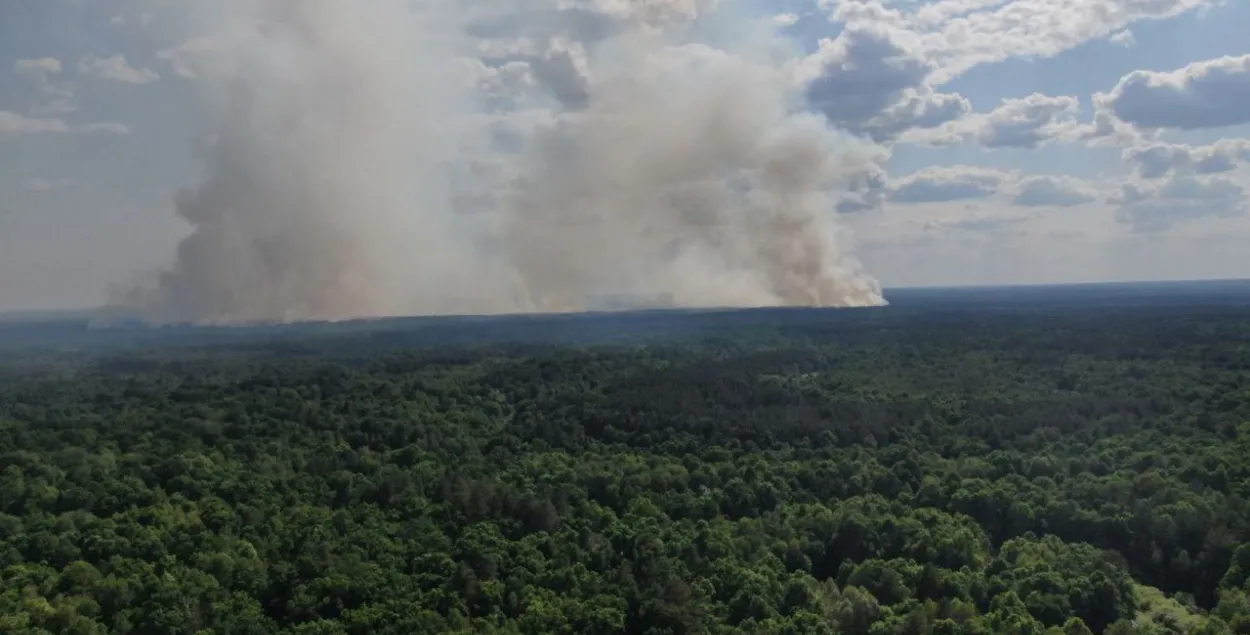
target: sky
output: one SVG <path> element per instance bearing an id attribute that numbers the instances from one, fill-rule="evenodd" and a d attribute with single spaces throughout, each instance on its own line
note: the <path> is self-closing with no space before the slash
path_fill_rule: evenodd
<path id="1" fill-rule="evenodd" d="M 826 210 L 845 229 L 855 259 L 885 287 L 1250 277 L 1250 225 L 1245 188 L 1250 187 L 1250 47 L 1243 26 L 1250 23 L 1250 2 L 1227 0 L 756 0 L 743 8 L 791 45 L 781 63 L 803 87 L 804 108 L 873 150 L 870 174 Z M 175 194 L 205 178 L 199 148 L 205 121 L 196 54 L 213 35 L 211 19 L 200 21 L 180 3 L 164 0 L 0 0 L 0 311 L 90 307 L 104 302 L 111 290 L 169 266 L 190 227 L 175 211 Z M 589 16 L 675 7 L 693 15 L 715 15 L 704 0 L 551 0 Z M 586 38 L 595 21 L 582 19 L 564 38 Z M 727 33 L 708 27 L 710 45 Z"/>

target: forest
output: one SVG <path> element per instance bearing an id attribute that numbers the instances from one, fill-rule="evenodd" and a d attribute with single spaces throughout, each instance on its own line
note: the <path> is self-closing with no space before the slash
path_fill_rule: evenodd
<path id="1" fill-rule="evenodd" d="M 432 319 L 233 329 L 0 321 L 0 634 L 268 635 L 464 634 L 1075 635 L 1250 635 L 1250 290 L 1189 287 L 899 294 L 879 309 L 651 312 L 573 316 Z"/>

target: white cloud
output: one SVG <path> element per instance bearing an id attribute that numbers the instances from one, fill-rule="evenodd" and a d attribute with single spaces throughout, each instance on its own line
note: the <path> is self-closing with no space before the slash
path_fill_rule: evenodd
<path id="1" fill-rule="evenodd" d="M 1120 120 L 1145 129 L 1171 128 L 1176 129 L 1194 129 L 1217 128 L 1250 123 L 1250 54 L 1237 57 L 1226 57 L 1196 62 L 1171 72 L 1135 71 L 1123 77 L 1113 90 L 1095 97 L 1100 107 L 1112 113 Z"/>
<path id="2" fill-rule="evenodd" d="M 0 140 L 13 137 L 49 133 L 61 133 L 68 132 L 69 128 L 63 120 L 54 118 L 36 118 L 26 117 L 20 114 L 8 111 L 0 111 Z"/>
<path id="3" fill-rule="evenodd" d="M 920 86 L 932 69 L 930 65 L 892 39 L 887 31 L 868 28 L 848 28 L 835 39 L 821 40 L 819 52 L 803 62 L 806 68 L 801 71 L 810 78 L 808 97 L 812 105 L 835 123 L 850 128 L 858 127 L 901 99 L 907 89 Z"/>
<path id="4" fill-rule="evenodd" d="M 149 26 L 155 22 L 157 16 L 154 12 L 149 11 L 141 13 L 134 18 L 134 22 L 143 27 Z M 121 14 L 116 14 L 109 18 L 109 24 L 116 26 L 125 26 L 129 21 L 125 15 Z"/>
<path id="5" fill-rule="evenodd" d="M 1137 21 L 1172 17 L 1191 11 L 1216 5 L 1221 0 L 943 0 L 907 10 L 888 5 L 881 0 L 819 0 L 833 18 L 854 25 L 870 23 L 884 26 L 894 32 L 910 34 L 922 49 L 922 56 L 938 64 L 935 81 L 942 83 L 977 65 L 996 62 L 1015 57 L 1051 57 L 1090 40 L 1109 37 Z"/>
<path id="6" fill-rule="evenodd" d="M 538 85 L 528 61 L 513 60 L 497 65 L 487 65 L 478 60 L 465 60 L 469 73 L 473 75 L 475 83 L 491 102 L 500 104 L 504 109 L 514 109 L 517 103 L 532 91 Z"/>
<path id="7" fill-rule="evenodd" d="M 878 209 L 888 195 L 889 178 L 887 172 L 882 166 L 888 159 L 888 150 L 869 164 L 862 177 L 850 183 L 846 192 L 836 206 L 837 211 L 841 213 L 854 213 Z"/>
<path id="8" fill-rule="evenodd" d="M 534 43 L 529 43 L 497 56 L 486 56 L 485 63 L 479 71 L 484 76 L 481 85 L 493 99 L 505 93 L 509 99 L 517 99 L 530 94 L 531 89 L 540 87 L 557 100 L 566 110 L 580 110 L 586 107 L 589 97 L 591 79 L 589 74 L 586 47 L 580 42 L 563 38 L 551 38 L 542 50 Z"/>
<path id="9" fill-rule="evenodd" d="M 889 195 L 891 201 L 901 203 L 923 203 L 946 202 L 982 198 L 993 195 L 1009 175 L 997 170 L 967 166 L 943 166 L 923 169 L 891 184 Z"/>
<path id="10" fill-rule="evenodd" d="M 984 147 L 994 148 L 1003 147 L 1034 148 L 1075 124 L 1076 118 L 1080 111 L 1079 101 L 1074 97 L 1067 96 L 1051 97 L 1036 93 L 1022 99 L 1007 99 L 997 108 L 986 116 L 975 136 Z"/>
<path id="11" fill-rule="evenodd" d="M 1111 43 L 1117 44 L 1126 47 L 1130 47 L 1136 43 L 1135 37 L 1132 31 L 1128 29 L 1124 29 L 1111 35 L 1108 39 Z"/>
<path id="12" fill-rule="evenodd" d="M 1157 179 L 1173 174 L 1191 175 L 1196 174 L 1213 174 L 1232 171 L 1242 162 L 1250 162 L 1250 139 L 1224 139 L 1208 146 L 1194 146 L 1178 144 L 1157 143 L 1129 148 L 1124 151 L 1124 159 L 1134 165 L 1140 177 L 1147 179 Z"/>
<path id="13" fill-rule="evenodd" d="M 1021 99 L 1007 99 L 997 108 L 985 116 L 975 133 L 975 137 L 982 146 L 989 148 L 1000 148 L 1004 147 L 1033 149 L 1046 142 L 1059 137 L 1076 126 L 1081 106 L 1075 97 L 1065 96 L 1051 97 L 1036 93 Z"/>
<path id="14" fill-rule="evenodd" d="M 1096 200 L 1096 191 L 1086 183 L 1074 178 L 1051 176 L 1026 178 L 1019 185 L 1018 190 L 1013 200 L 1014 204 L 1027 207 L 1070 207 L 1090 203 Z"/>
<path id="15" fill-rule="evenodd" d="M 1226 177 L 1214 176 L 1203 177 L 1184 175 L 1176 175 L 1162 183 L 1145 185 L 1134 183 L 1125 184 L 1118 195 L 1110 200 L 1118 206 L 1115 218 L 1138 232 L 1157 232 L 1169 229 L 1177 223 L 1205 217 L 1227 218 L 1244 214 L 1247 206 L 1246 193 L 1243 188 Z"/>
<path id="16" fill-rule="evenodd" d="M 52 57 L 18 59 L 12 66 L 15 75 L 25 77 L 33 81 L 37 88 L 36 102 L 29 108 L 29 116 L 59 116 L 75 111 L 77 107 L 74 102 L 74 92 L 71 86 L 64 82 L 53 81 L 52 76 L 62 73 L 62 64 L 59 59 Z"/>
<path id="17" fill-rule="evenodd" d="M 1073 2 L 1069 0 L 944 0 L 911 6 L 889 0 L 818 0 L 834 20 L 843 22 L 846 28 L 836 40 L 823 42 L 820 51 L 802 64 L 819 66 L 821 73 L 805 72 L 811 80 L 810 101 L 836 124 L 851 131 L 865 133 L 882 143 L 898 138 L 945 145 L 975 137 L 985 147 L 1034 148 L 1052 139 L 1080 140 L 1100 144 L 1138 141 L 1134 133 L 1103 115 L 1092 124 L 1078 125 L 1079 103 L 1074 97 L 1032 96 L 1006 103 L 993 113 L 969 117 L 971 106 L 961 95 L 940 92 L 936 88 L 976 66 L 1017 57 L 1050 57 L 1089 41 L 1106 37 L 1119 45 L 1131 44 L 1133 35 L 1128 26 L 1141 20 L 1166 18 L 1213 6 L 1219 0 L 1101 0 L 1097 2 Z"/>
<path id="18" fill-rule="evenodd" d="M 865 126 L 867 133 L 878 141 L 887 141 L 895 139 L 910 130 L 926 131 L 939 128 L 944 125 L 960 120 L 972 111 L 972 104 L 968 99 L 957 93 L 944 93 L 934 91 L 926 87 L 907 90 L 902 99 L 869 121 Z"/>
<path id="19" fill-rule="evenodd" d="M 965 165 L 929 167 L 889 183 L 885 189 L 891 202 L 911 204 L 946 203 L 984 199 L 1004 194 L 1010 195 L 1010 204 L 1023 208 L 1050 207 L 1072 207 L 1095 202 L 1100 197 L 1097 188 L 1090 182 L 1073 177 L 1058 175 L 1025 175 L 1013 170 L 1005 170 Z M 997 205 L 994 218 L 1000 218 L 1009 205 Z M 968 215 L 956 215 L 955 220 L 967 220 Z M 972 218 L 984 219 L 985 214 L 976 214 Z M 975 223 L 966 228 L 979 225 Z"/>
<path id="20" fill-rule="evenodd" d="M 148 84 L 159 80 L 159 74 L 147 68 L 135 68 L 128 63 L 124 55 L 119 54 L 107 57 L 85 56 L 78 63 L 78 71 L 83 74 L 111 81 L 135 84 Z"/>
<path id="21" fill-rule="evenodd" d="M 195 36 L 176 46 L 157 52 L 157 58 L 167 63 L 176 75 L 189 79 L 195 79 L 219 68 L 221 54 L 227 50 L 234 38 L 226 35 Z"/>
<path id="22" fill-rule="evenodd" d="M 784 27 L 787 26 L 792 26 L 798 22 L 798 16 L 793 13 L 783 13 L 774 16 L 773 19 L 774 24 Z"/>
<path id="23" fill-rule="evenodd" d="M 586 12 L 602 14 L 617 20 L 633 21 L 646 24 L 652 27 L 682 23 L 689 23 L 707 12 L 709 8 L 717 4 L 718 0 L 646 0 L 642 1 L 626 0 L 575 0 L 571 2 L 552 3 Z"/>
<path id="24" fill-rule="evenodd" d="M 1130 124 L 1120 120 L 1098 103 L 1095 98 L 1095 108 L 1092 122 L 1075 126 L 1063 132 L 1062 136 L 1065 140 L 1086 142 L 1092 147 L 1098 146 L 1117 147 L 1133 147 L 1153 142 L 1158 134 L 1146 133 Z"/>
<path id="25" fill-rule="evenodd" d="M 62 69 L 61 63 L 58 59 L 51 57 L 44 57 L 40 58 L 19 59 L 14 62 L 13 67 L 13 72 L 18 75 L 32 77 L 41 80 L 48 75 L 60 73 Z"/>
<path id="26" fill-rule="evenodd" d="M 74 90 L 68 85 L 47 83 L 39 87 L 39 94 L 40 99 L 30 110 L 31 115 L 63 115 L 76 111 L 78 107 L 74 100 Z"/>
<path id="27" fill-rule="evenodd" d="M 805 84 L 808 100 L 813 108 L 826 116 L 834 125 L 853 132 L 868 134 L 878 141 L 886 141 L 908 128 L 931 128 L 958 118 L 971 111 L 971 103 L 959 94 L 936 92 L 925 83 L 935 67 L 888 30 L 871 25 L 846 28 L 836 39 L 821 40 L 819 51 L 800 62 L 796 70 L 799 81 Z"/>
<path id="28" fill-rule="evenodd" d="M 51 118 L 29 117 L 9 111 L 0 111 L 0 139 L 39 134 L 79 132 L 84 133 L 97 133 L 119 135 L 125 135 L 130 133 L 131 129 L 123 124 L 112 122 L 100 122 L 71 126 L 61 119 L 57 118 Z"/>
<path id="29" fill-rule="evenodd" d="M 973 138 L 985 148 L 1020 148 L 1033 149 L 1047 142 L 1073 133 L 1079 125 L 1077 118 L 1081 110 L 1078 98 L 1067 96 L 1052 97 L 1036 93 L 1020 99 L 1004 99 L 1001 105 L 987 113 L 975 114 L 930 130 L 914 130 L 904 135 L 901 140 L 947 146 Z"/>

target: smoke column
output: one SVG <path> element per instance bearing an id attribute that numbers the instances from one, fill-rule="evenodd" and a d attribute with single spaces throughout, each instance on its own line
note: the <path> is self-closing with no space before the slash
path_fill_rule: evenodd
<path id="1" fill-rule="evenodd" d="M 200 51 L 193 71 L 206 127 L 204 181 L 177 196 L 176 212 L 192 226 L 173 263 L 152 285 L 132 289 L 121 302 L 155 321 L 226 323 L 348 318 L 406 314 L 581 310 L 588 294 L 667 294 L 678 306 L 864 306 L 884 303 L 877 282 L 860 271 L 836 222 L 834 192 L 868 173 L 870 152 L 803 109 L 782 46 L 762 22 L 743 18 L 723 4 L 675 0 L 609 3 L 604 10 L 557 8 L 555 0 L 416 4 L 390 0 L 256 0 L 219 4 L 217 48 Z"/>

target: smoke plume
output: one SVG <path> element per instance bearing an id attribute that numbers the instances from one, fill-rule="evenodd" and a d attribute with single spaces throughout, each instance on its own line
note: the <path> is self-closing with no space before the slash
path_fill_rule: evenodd
<path id="1" fill-rule="evenodd" d="M 580 310 L 594 294 L 664 295 L 680 306 L 858 306 L 884 303 L 877 282 L 860 271 L 837 222 L 835 193 L 871 173 L 871 151 L 804 110 L 784 47 L 764 20 L 747 19 L 724 3 L 671 0 L 639 0 L 574 7 L 530 0 L 414 4 L 395 0 L 253 0 L 217 10 L 216 33 L 168 56 L 197 87 L 206 135 L 202 149 L 207 176 L 176 198 L 176 212 L 192 226 L 172 265 L 153 284 L 131 290 L 124 301 L 154 321 L 233 322 L 333 319 L 404 314 Z"/>

